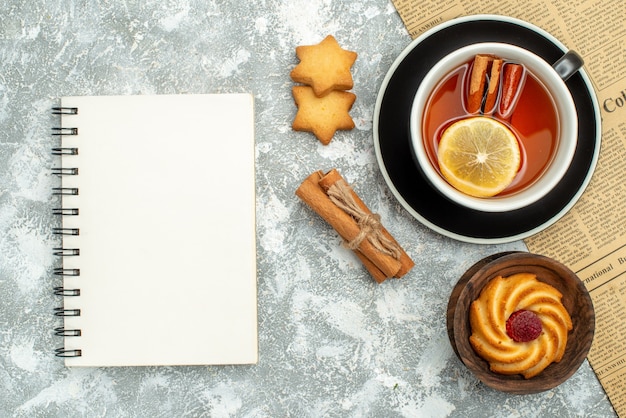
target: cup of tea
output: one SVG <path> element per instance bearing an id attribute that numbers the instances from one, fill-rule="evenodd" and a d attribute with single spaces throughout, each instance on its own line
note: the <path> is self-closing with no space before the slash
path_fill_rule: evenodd
<path id="1" fill-rule="evenodd" d="M 529 50 L 509 44 L 493 42 L 472 44 L 454 51 L 438 61 L 422 80 L 413 101 L 410 119 L 411 142 L 414 158 L 425 177 L 435 189 L 448 199 L 467 208 L 489 212 L 503 212 L 516 210 L 532 204 L 544 197 L 557 185 L 569 168 L 575 152 L 578 134 L 578 119 L 573 99 L 565 81 L 583 65 L 582 59 L 573 51 L 566 53 L 556 63 L 549 63 Z M 441 159 L 442 138 L 451 133 L 453 127 L 474 125 L 479 120 L 502 129 L 513 142 L 513 136 L 518 152 L 514 168 L 509 167 L 510 177 L 502 190 L 488 196 L 471 193 L 450 178 L 448 167 Z M 485 162 L 477 155 L 475 165 Z"/>

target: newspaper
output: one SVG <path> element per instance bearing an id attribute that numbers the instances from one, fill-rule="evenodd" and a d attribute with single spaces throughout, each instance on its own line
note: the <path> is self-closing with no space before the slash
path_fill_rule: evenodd
<path id="1" fill-rule="evenodd" d="M 588 359 L 619 416 L 626 417 L 626 298 L 626 2 L 622 0 L 598 0 L 593 2 L 584 0 L 532 0 L 521 2 L 501 2 L 497 0 L 392 0 L 411 37 L 415 38 L 433 26 L 456 17 L 474 14 L 501 14 L 525 20 L 551 33 L 569 48 L 582 55 L 600 105 L 602 121 L 602 144 L 597 168 L 587 189 L 575 206 L 558 223 L 524 241 L 530 251 L 557 259 L 577 273 L 590 292 L 596 310 L 596 333 Z"/>

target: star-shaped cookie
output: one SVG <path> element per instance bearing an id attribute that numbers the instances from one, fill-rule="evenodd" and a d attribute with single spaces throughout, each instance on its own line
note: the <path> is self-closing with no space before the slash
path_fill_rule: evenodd
<path id="1" fill-rule="evenodd" d="M 298 109 L 292 127 L 294 130 L 312 132 L 325 146 L 329 143 L 337 130 L 349 130 L 355 127 L 354 122 L 348 113 L 356 99 L 356 95 L 350 92 L 334 90 L 322 97 L 317 97 L 314 92 L 312 87 L 308 86 L 294 86 L 292 89 L 293 96 Z"/>
<path id="2" fill-rule="evenodd" d="M 328 35 L 323 41 L 316 45 L 302 46 L 296 46 L 296 55 L 300 59 L 300 63 L 293 69 L 290 75 L 295 82 L 306 84 L 312 86 L 316 96 L 320 97 L 325 95 L 334 90 L 350 90 L 353 86 L 353 81 L 350 69 L 357 57 L 357 53 L 352 51 L 342 49 L 332 35 Z"/>

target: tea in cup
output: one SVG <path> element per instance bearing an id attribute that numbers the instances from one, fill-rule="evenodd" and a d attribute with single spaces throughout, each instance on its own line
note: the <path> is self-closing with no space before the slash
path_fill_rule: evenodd
<path id="1" fill-rule="evenodd" d="M 412 105 L 410 125 L 412 147 L 417 164 L 432 186 L 451 201 L 470 209 L 492 212 L 512 211 L 532 204 L 544 197 L 557 185 L 570 166 L 576 147 L 578 128 L 576 109 L 565 80 L 582 66 L 582 59 L 571 51 L 552 65 L 532 52 L 514 45 L 493 42 L 473 44 L 457 50 L 445 56 L 426 75 L 419 86 Z M 463 183 L 464 179 L 453 178 L 447 160 L 442 160 L 449 149 L 449 143 L 468 142 L 464 136 L 473 129 L 485 136 L 496 132 L 510 143 L 506 146 L 514 155 L 505 157 L 512 165 L 507 167 L 509 179 L 500 181 L 501 189 L 494 189 L 494 194 L 481 194 Z M 481 160 L 483 150 L 476 150 L 476 167 L 490 162 Z M 463 170 L 473 170 L 474 161 L 469 161 L 469 169 L 463 166 Z"/>

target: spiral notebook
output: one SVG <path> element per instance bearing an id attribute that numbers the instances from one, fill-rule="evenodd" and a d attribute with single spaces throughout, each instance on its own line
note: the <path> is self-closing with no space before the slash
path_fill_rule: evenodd
<path id="1" fill-rule="evenodd" d="M 54 291 L 62 300 L 55 312 L 64 322 L 55 332 L 64 339 L 62 346 L 56 350 L 56 356 L 64 357 L 66 366 L 117 366 L 251 364 L 258 359 L 255 231 L 255 189 L 253 99 L 249 94 L 172 95 L 64 97 L 53 113 L 60 115 L 60 126 L 53 129 L 58 145 L 52 152 L 60 156 L 61 166 L 52 169 L 61 179 L 61 185 L 52 192 L 61 196 L 62 206 L 53 211 L 62 218 L 62 225 L 53 232 L 62 236 L 62 246 L 54 250 L 60 261 L 55 273 L 62 282 Z"/>

